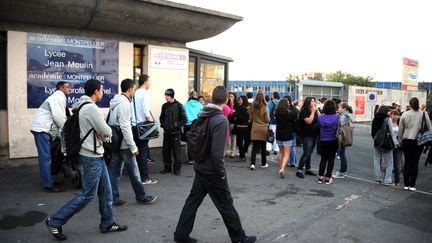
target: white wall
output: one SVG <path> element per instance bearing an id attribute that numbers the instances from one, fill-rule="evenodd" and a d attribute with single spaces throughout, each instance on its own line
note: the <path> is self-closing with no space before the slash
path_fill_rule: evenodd
<path id="1" fill-rule="evenodd" d="M 176 99 L 183 104 L 187 101 L 188 97 L 188 69 L 173 69 L 157 68 L 151 67 L 150 62 L 151 59 L 150 54 L 152 48 L 161 48 L 169 50 L 178 50 L 187 51 L 187 57 L 189 59 L 188 49 L 171 48 L 167 47 L 149 45 L 145 49 L 145 65 L 144 69 L 150 77 L 150 85 L 149 91 L 151 95 L 151 110 L 154 117 L 159 125 L 159 118 L 161 110 L 162 105 L 166 102 L 164 93 L 166 89 L 170 88 L 174 89 L 175 93 L 175 99 Z M 150 140 L 149 146 L 152 147 L 156 146 L 161 148 L 162 144 L 162 138 L 163 130 L 159 129 L 161 133 L 160 139 Z M 190 62 L 187 58 L 186 62 Z"/>
<path id="2" fill-rule="evenodd" d="M 426 100 L 427 96 L 426 92 L 389 89 L 374 88 L 370 87 L 349 86 L 348 91 L 348 103 L 353 109 L 353 120 L 357 122 L 368 121 L 372 121 L 373 117 L 373 113 L 375 105 L 390 105 L 394 103 L 401 105 L 401 109 L 405 111 L 405 107 L 409 104 L 409 100 L 413 97 L 417 97 L 421 104 L 426 104 Z M 356 109 L 358 112 L 359 108 L 355 106 L 357 97 L 361 97 L 365 100 L 364 105 L 364 114 L 356 114 Z M 371 100 L 370 97 L 371 94 L 375 95 L 376 98 Z"/>

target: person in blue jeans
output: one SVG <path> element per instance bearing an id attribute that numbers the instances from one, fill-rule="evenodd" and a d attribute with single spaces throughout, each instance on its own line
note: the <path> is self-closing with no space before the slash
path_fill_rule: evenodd
<path id="1" fill-rule="evenodd" d="M 391 133 L 392 131 L 393 141 L 395 141 L 395 147 L 392 152 L 393 154 L 393 162 L 394 180 L 395 186 L 398 187 L 400 186 L 400 162 L 403 154 L 403 150 L 401 144 L 401 142 L 398 135 L 399 131 L 399 127 L 398 122 L 400 115 L 399 111 L 395 110 L 392 110 L 391 112 L 392 128 Z"/>
<path id="2" fill-rule="evenodd" d="M 315 102 L 315 98 L 311 97 L 307 97 L 304 102 L 299 115 L 299 135 L 302 139 L 303 151 L 303 155 L 301 156 L 296 174 L 296 176 L 300 178 L 304 178 L 303 170 L 305 166 L 306 168 L 305 175 L 317 176 L 311 169 L 311 156 L 315 147 L 317 142 L 317 138 L 319 134 L 319 128 L 318 119 L 319 113 L 317 109 Z"/>
<path id="3" fill-rule="evenodd" d="M 51 148 L 53 139 L 59 136 L 59 133 L 63 126 L 66 120 L 66 115 L 67 105 L 66 98 L 69 94 L 71 90 L 69 83 L 61 81 L 56 84 L 56 91 L 44 101 L 38 109 L 31 125 L 31 131 L 34 137 L 38 154 L 39 166 L 42 184 L 43 187 L 46 192 L 62 192 L 63 190 L 54 184 L 51 174 Z"/>
<path id="4" fill-rule="evenodd" d="M 79 134 L 84 137 L 90 129 L 94 129 L 93 134 L 87 137 L 83 142 L 77 158 L 83 169 L 82 188 L 80 192 L 76 194 L 72 200 L 71 200 L 53 215 L 47 218 L 45 222 L 51 234 L 58 240 L 65 240 L 68 238 L 63 233 L 62 226 L 66 224 L 68 220 L 86 206 L 97 194 L 99 199 L 99 211 L 101 215 L 101 221 L 99 227 L 100 232 L 104 233 L 108 232 L 123 231 L 127 229 L 127 226 L 115 223 L 113 219 L 112 202 L 112 194 L 110 182 L 106 165 L 103 157 L 104 149 L 102 145 L 104 140 L 108 139 L 112 133 L 110 128 L 105 121 L 102 113 L 95 103 L 101 101 L 103 94 L 103 87 L 100 81 L 91 79 L 87 81 L 84 87 L 85 93 L 74 106 L 76 108 L 80 106 L 85 102 L 91 102 L 81 107 L 79 120 L 80 128 Z"/>
<path id="5" fill-rule="evenodd" d="M 111 185 L 113 196 L 113 206 L 119 206 L 126 205 L 127 202 L 120 199 L 118 187 L 118 182 L 120 179 L 121 171 L 124 164 L 128 170 L 130 182 L 135 193 L 136 200 L 140 203 L 145 203 L 145 204 L 154 202 L 157 198 L 147 194 L 142 183 L 140 174 L 135 156 L 138 154 L 138 149 L 133 137 L 131 121 L 131 99 L 135 92 L 134 87 L 135 85 L 133 80 L 129 79 L 126 79 L 121 82 L 121 93 L 114 96 L 110 103 L 110 108 L 108 122 L 109 125 L 115 125 L 120 126 L 123 137 L 119 151 L 113 151 L 112 156 L 112 161 L 109 167 L 109 172 Z"/>
<path id="6" fill-rule="evenodd" d="M 339 123 L 341 127 L 350 126 L 351 126 L 352 121 L 351 120 L 352 108 L 345 102 L 339 104 L 338 109 Z M 333 174 L 333 178 L 345 178 L 348 166 L 347 164 L 346 151 L 346 147 L 343 147 L 338 149 L 337 156 L 339 156 L 341 164 L 340 167 L 339 172 L 338 170 L 334 176 Z"/>

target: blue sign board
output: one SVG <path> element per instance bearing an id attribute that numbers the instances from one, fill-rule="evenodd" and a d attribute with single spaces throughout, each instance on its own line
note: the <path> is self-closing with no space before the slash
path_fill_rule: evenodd
<path id="1" fill-rule="evenodd" d="M 97 104 L 101 107 L 109 107 L 109 102 L 118 92 L 118 69 L 119 65 L 118 42 L 116 41 L 95 39 L 80 37 L 52 35 L 33 33 L 27 33 L 27 108 L 38 108 L 46 98 L 56 91 L 56 84 L 61 81 L 65 81 L 70 83 L 72 89 L 67 101 L 69 107 L 79 99 L 84 93 L 84 85 L 87 80 L 92 79 L 100 80 L 103 84 L 103 91 L 104 93 L 102 101 Z"/>

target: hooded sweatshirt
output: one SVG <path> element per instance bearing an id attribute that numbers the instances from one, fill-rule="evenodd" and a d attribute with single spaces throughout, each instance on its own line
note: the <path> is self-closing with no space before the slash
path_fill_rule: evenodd
<path id="1" fill-rule="evenodd" d="M 202 161 L 198 163 L 194 163 L 194 168 L 197 173 L 204 174 L 215 174 L 221 177 L 224 177 L 226 173 L 224 163 L 224 155 L 225 143 L 226 143 L 229 124 L 228 120 L 225 118 L 221 108 L 213 104 L 209 104 L 200 112 L 199 117 L 209 119 L 209 139 L 211 140 L 210 145 L 210 150 L 207 157 Z"/>
<path id="2" fill-rule="evenodd" d="M 351 117 L 351 113 L 347 112 L 349 111 L 344 111 L 339 114 L 339 120 L 341 124 L 342 127 L 347 126 L 351 126 L 352 121 Z"/>
<path id="3" fill-rule="evenodd" d="M 79 153 L 80 155 L 88 157 L 102 157 L 104 152 L 103 141 L 104 141 L 111 137 L 112 133 L 111 129 L 105 121 L 104 116 L 97 105 L 93 102 L 89 96 L 84 95 L 79 98 L 79 100 L 72 106 L 74 110 L 79 107 L 82 103 L 87 102 L 92 102 L 83 106 L 79 112 L 80 137 L 83 138 L 91 128 L 94 128 L 95 134 L 91 134 L 84 140 Z M 95 154 L 94 147 L 94 139 L 96 139 L 96 152 Z"/>
<path id="4" fill-rule="evenodd" d="M 202 110 L 203 106 L 202 105 L 198 100 L 194 98 L 190 98 L 185 104 L 184 107 L 187 119 L 186 124 L 187 125 L 191 125 L 193 120 L 197 119 L 198 115 L 198 113 Z"/>
<path id="5" fill-rule="evenodd" d="M 110 113 L 109 117 L 108 124 L 112 125 L 116 125 L 120 126 L 123 135 L 123 139 L 121 144 L 120 149 L 130 149 L 132 153 L 139 151 L 133 139 L 131 117 L 131 101 L 128 97 L 123 94 L 116 94 L 110 102 Z"/>

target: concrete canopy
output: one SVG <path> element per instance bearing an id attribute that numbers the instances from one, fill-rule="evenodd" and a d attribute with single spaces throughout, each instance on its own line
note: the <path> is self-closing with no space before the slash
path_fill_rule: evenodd
<path id="1" fill-rule="evenodd" d="M 1 0 L 0 5 L 0 22 L 28 24 L 34 25 L 86 30 L 117 34 L 138 36 L 158 39 L 178 41 L 184 43 L 212 37 L 228 29 L 237 22 L 242 20 L 242 17 L 187 5 L 161 0 L 72 0 L 64 1 L 42 0 Z"/>

